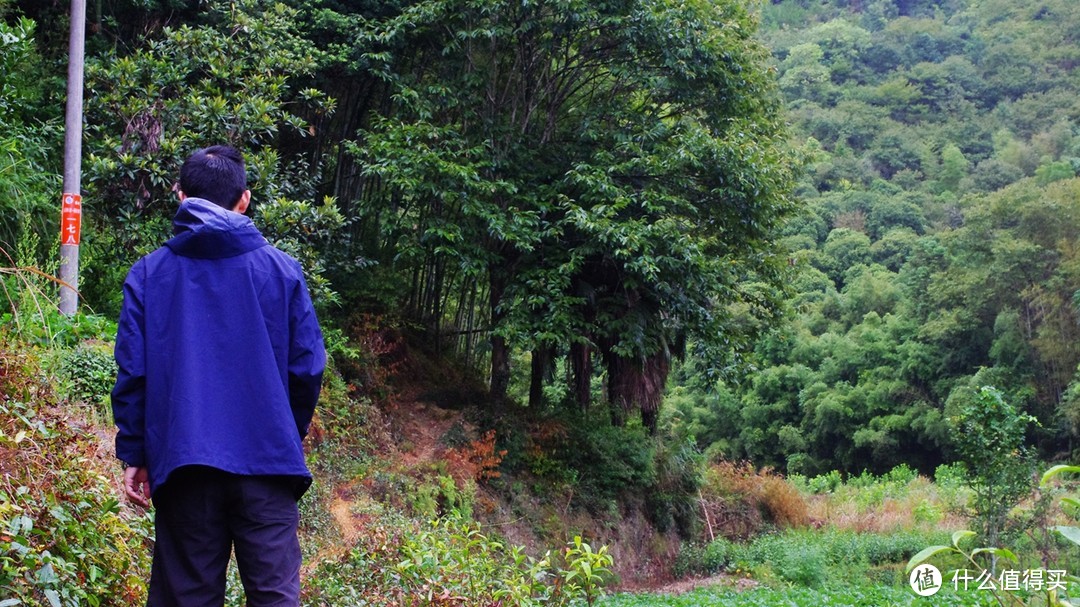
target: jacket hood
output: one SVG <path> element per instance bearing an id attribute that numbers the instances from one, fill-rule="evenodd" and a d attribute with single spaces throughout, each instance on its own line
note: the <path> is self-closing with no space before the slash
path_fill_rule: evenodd
<path id="1" fill-rule="evenodd" d="M 205 199 L 188 197 L 182 202 L 173 220 L 174 232 L 175 236 L 164 244 L 175 253 L 187 257 L 205 259 L 216 259 L 236 256 L 269 245 L 249 217 L 225 209 Z"/>

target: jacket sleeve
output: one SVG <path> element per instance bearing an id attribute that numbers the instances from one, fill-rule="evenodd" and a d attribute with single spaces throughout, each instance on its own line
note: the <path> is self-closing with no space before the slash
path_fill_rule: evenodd
<path id="1" fill-rule="evenodd" d="M 288 369 L 289 395 L 292 412 L 301 438 L 306 436 L 319 396 L 326 363 L 326 354 L 322 335 L 308 290 L 301 274 L 290 303 L 290 343 Z"/>
<path id="2" fill-rule="evenodd" d="M 146 466 L 144 437 L 145 429 L 146 381 L 144 335 L 144 312 L 142 294 L 142 262 L 134 265 L 123 285 L 123 302 L 117 332 L 114 355 L 118 368 L 116 383 L 111 394 L 111 402 L 114 418 L 118 431 L 116 438 L 116 456 L 132 466 Z"/>

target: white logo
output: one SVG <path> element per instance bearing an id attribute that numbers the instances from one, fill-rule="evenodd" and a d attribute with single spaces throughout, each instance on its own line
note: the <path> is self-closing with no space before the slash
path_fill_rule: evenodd
<path id="1" fill-rule="evenodd" d="M 927 564 L 922 564 L 911 571 L 909 578 L 909 583 L 913 591 L 919 596 L 926 597 L 936 594 L 941 588 L 943 579 L 941 573 L 935 566 Z"/>

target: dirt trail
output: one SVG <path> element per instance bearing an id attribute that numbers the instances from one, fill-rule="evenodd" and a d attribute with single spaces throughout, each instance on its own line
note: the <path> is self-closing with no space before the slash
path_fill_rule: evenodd
<path id="1" fill-rule="evenodd" d="M 399 438 L 400 460 L 401 466 L 410 467 L 433 463 L 438 460 L 447 447 L 441 441 L 455 423 L 462 423 L 460 412 L 442 409 L 431 403 L 419 400 L 415 394 L 405 393 L 398 396 L 385 412 L 390 421 L 391 426 Z"/>

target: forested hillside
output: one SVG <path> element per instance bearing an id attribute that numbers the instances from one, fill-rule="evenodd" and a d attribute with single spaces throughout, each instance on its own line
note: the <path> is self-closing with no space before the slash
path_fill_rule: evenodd
<path id="1" fill-rule="evenodd" d="M 788 321 L 756 346 L 755 371 L 738 382 L 702 383 L 691 366 L 669 403 L 690 424 L 701 446 L 792 472 L 819 474 L 832 469 L 884 471 L 903 461 L 927 471 L 954 457 L 952 418 L 980 385 L 994 385 L 1041 423 L 1029 438 L 1049 457 L 1070 455 L 1078 426 L 1078 294 L 1077 238 L 1080 233 L 1080 139 L 1077 132 L 1080 43 L 1080 5 L 1070 1 L 774 2 L 762 8 L 763 37 L 773 52 L 794 136 L 805 152 L 806 164 L 795 193 L 805 210 L 785 227 L 783 240 L 798 271 Z"/>
<path id="2" fill-rule="evenodd" d="M 232 143 L 247 156 L 253 221 L 274 244 L 299 259 L 305 270 L 332 362 L 306 455 L 320 482 L 307 500 L 309 592 L 333 605 L 343 596 L 408 597 L 446 569 L 401 571 L 407 557 L 462 544 L 462 557 L 490 559 L 491 592 L 553 595 L 551 606 L 590 592 L 599 573 L 568 583 L 608 558 L 572 538 L 588 529 L 591 540 L 627 536 L 623 568 L 637 576 L 662 570 L 681 533 L 693 534 L 701 454 L 685 439 L 666 444 L 657 417 L 674 361 L 691 358 L 713 377 L 737 363 L 780 315 L 793 269 L 777 235 L 799 206 L 791 194 L 797 168 L 777 87 L 752 7 L 736 2 L 422 0 L 418 2 L 127 0 L 88 3 L 79 315 L 62 319 L 54 308 L 57 247 L 53 220 L 60 170 L 68 2 L 0 0 L 2 60 L 0 75 L 0 247 L 6 253 L 4 343 L 11 343 L 11 377 L 43 374 L 46 384 L 70 358 L 72 376 L 95 372 L 88 390 L 58 388 L 57 409 L 90 410 L 98 427 L 108 425 L 109 352 L 127 268 L 170 236 L 178 168 L 187 154 L 212 143 Z M 25 537 L 56 527 L 52 508 L 66 498 L 49 493 L 32 502 L 33 468 L 28 465 L 1 495 L 22 512 L 0 545 L 14 556 L 0 580 L 26 597 L 64 590 L 81 599 L 69 580 L 107 568 L 77 551 L 46 547 Z M 476 543 L 473 514 L 514 524 L 537 557 Z M 121 583 L 138 597 L 143 557 Z M 129 518 L 133 511 L 110 500 L 95 512 Z M 15 398 L 30 411 L 45 408 L 27 389 Z M 13 451 L 31 435 L 12 417 Z M 417 531 L 437 516 L 446 518 L 430 536 Z M 92 506 L 108 491 L 106 479 L 94 485 Z M 49 458 L 26 453 L 26 462 L 45 467 Z M 455 581 L 482 586 L 477 573 Z"/>
<path id="3" fill-rule="evenodd" d="M 88 308 L 114 316 L 126 264 L 162 241 L 173 206 L 172 180 L 184 153 L 210 140 L 236 143 L 250 156 L 256 219 L 274 239 L 305 262 L 326 317 L 346 317 L 354 310 L 393 314 L 421 329 L 428 344 L 487 375 L 494 408 L 504 408 L 517 373 L 524 374 L 531 407 L 541 409 L 556 366 L 570 369 L 555 400 L 586 409 L 593 401 L 612 402 L 615 416 L 640 412 L 652 427 L 670 362 L 689 341 L 717 368 L 776 312 L 786 265 L 773 236 L 794 205 L 788 194 L 795 168 L 785 143 L 780 99 L 766 67 L 767 51 L 754 37 L 754 17 L 740 3 L 651 5 L 568 2 L 555 4 L 270 2 L 250 0 L 236 3 L 158 2 L 97 5 L 90 17 L 85 176 L 88 230 L 83 292 Z M 12 3 L 7 12 L 36 19 L 11 27 L 11 48 L 27 55 L 4 73 L 14 100 L 23 101 L 8 121 L 36 139 L 18 146 L 19 179 L 35 180 L 39 148 L 55 149 L 56 88 L 39 84 L 61 64 L 64 3 Z M 11 213 L 5 241 L 13 244 L 27 223 Z M 603 399 L 594 388 L 594 375 L 608 378 Z M 25 214 L 45 203 L 33 200 L 12 209 Z"/>
<path id="4" fill-rule="evenodd" d="M 137 602 L 145 589 L 147 518 L 110 497 L 107 395 L 114 371 L 110 354 L 126 271 L 170 236 L 178 165 L 206 144 L 231 143 L 247 156 L 255 225 L 304 266 L 332 360 L 306 454 L 318 480 L 304 503 L 305 595 L 313 604 L 413 604 L 426 591 L 429 604 L 589 605 L 612 572 L 624 583 L 721 572 L 765 583 L 819 585 L 826 579 L 874 575 L 894 594 L 902 562 L 936 538 L 937 526 L 973 523 L 988 542 L 1051 524 L 1045 509 L 1019 521 L 1008 510 L 1031 492 L 1034 462 L 1069 459 L 1080 427 L 1080 4 L 1072 0 L 555 0 L 97 0 L 88 10 L 79 314 L 62 318 L 54 306 L 69 2 L 65 0 L 0 0 L 0 380 L 0 516 L 0 590 L 41 600 Z M 1056 547 L 1025 545 L 1045 566 Z M 481 534 L 476 519 L 500 525 Z"/>

